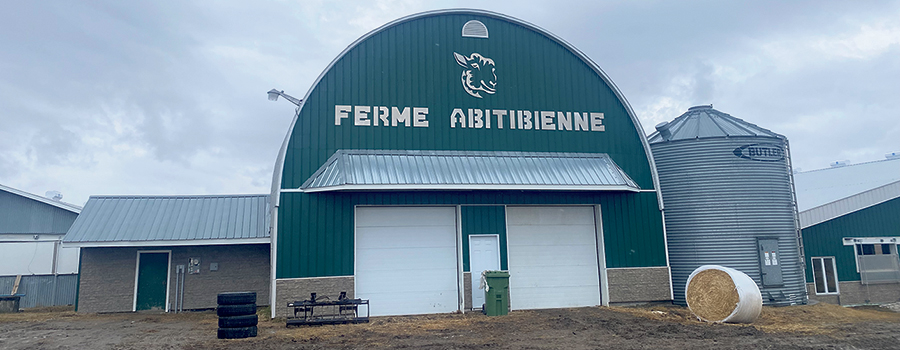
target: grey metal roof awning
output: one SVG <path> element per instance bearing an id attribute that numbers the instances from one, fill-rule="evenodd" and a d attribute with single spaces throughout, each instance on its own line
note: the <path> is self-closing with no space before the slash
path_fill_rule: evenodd
<path id="1" fill-rule="evenodd" d="M 345 191 L 457 190 L 540 190 L 563 191 L 640 191 L 639 187 L 607 154 L 599 153 L 498 152 L 391 150 L 337 150 L 299 189 L 304 192 Z"/>
<path id="2" fill-rule="evenodd" d="M 91 196 L 63 240 L 63 245 L 87 247 L 139 246 L 216 245 L 270 243 L 270 236 L 268 231 L 269 213 L 269 195 L 186 195 L 182 196 Z"/>

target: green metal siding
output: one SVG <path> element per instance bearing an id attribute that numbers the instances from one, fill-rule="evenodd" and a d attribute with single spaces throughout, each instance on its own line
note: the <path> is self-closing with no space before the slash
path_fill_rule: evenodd
<path id="1" fill-rule="evenodd" d="M 811 267 L 811 257 L 821 257 L 834 256 L 839 281 L 861 281 L 860 275 L 856 270 L 854 246 L 843 246 L 843 237 L 863 237 L 900 236 L 900 197 L 892 200 L 826 221 L 806 228 L 802 230 L 803 239 L 807 262 L 806 276 L 807 282 L 813 283 Z"/>
<path id="2" fill-rule="evenodd" d="M 25 234 L 65 234 L 79 214 L 31 199 L 0 190 L 0 233 Z"/>
<path id="3" fill-rule="evenodd" d="M 661 215 L 658 210 L 656 192 L 630 193 L 608 193 L 496 191 L 445 192 L 351 193 L 282 193 L 280 213 L 276 278 L 293 278 L 354 275 L 354 206 L 362 205 L 463 205 L 470 214 L 464 214 L 463 230 L 487 230 L 498 223 L 497 212 L 491 222 L 466 222 L 466 216 L 484 209 L 464 205 L 600 205 L 608 268 L 666 266 L 665 250 Z"/>
<path id="4" fill-rule="evenodd" d="M 590 64 L 550 35 L 508 19 L 483 13 L 447 13 L 418 16 L 398 22 L 370 34 L 346 50 L 319 79 L 305 97 L 287 141 L 275 186 L 281 189 L 297 189 L 338 149 L 497 151 L 606 153 L 644 190 L 654 190 L 653 176 L 641 134 L 616 92 Z M 278 202 L 276 278 L 354 275 L 354 207 L 358 205 L 508 205 L 601 204 L 608 267 L 667 266 L 662 220 L 656 192 L 629 193 L 615 192 L 577 192 L 479 191 L 457 192 L 423 192 L 369 193 L 323 192 L 317 193 L 282 192 Z M 510 129 L 508 115 L 501 130 L 494 119 L 491 128 L 450 127 L 453 108 L 474 109 L 604 113 L 605 131 L 563 131 Z M 335 105 L 360 106 L 427 107 L 429 127 L 353 126 L 353 113 L 339 125 L 335 125 Z M 476 52 L 496 62 L 497 93 L 476 99 L 465 92 L 461 82 L 462 67 L 454 60 L 454 52 L 467 56 Z M 469 19 L 484 22 L 490 34 L 490 39 L 461 37 L 461 28 Z M 463 230 L 484 230 L 500 221 L 468 222 L 464 217 Z"/>
<path id="5" fill-rule="evenodd" d="M 648 161 L 639 134 L 615 93 L 585 62 L 553 40 L 539 33 L 509 22 L 489 17 L 470 15 L 442 15 L 415 19 L 386 29 L 361 42 L 342 56 L 309 93 L 296 121 L 285 155 L 281 189 L 299 188 L 337 149 L 453 150 L 492 151 L 586 152 L 606 153 L 645 190 L 654 188 Z M 603 112 L 606 132 L 581 131 L 510 130 L 507 122 L 501 130 L 494 124 L 491 129 L 451 128 L 449 119 L 453 108 L 462 108 L 542 111 Z M 415 107 L 429 107 L 428 127 L 352 126 L 353 114 L 339 126 L 334 125 L 335 105 Z M 496 61 L 498 81 L 497 93 L 480 99 L 469 96 L 463 89 L 459 78 L 463 69 L 453 60 L 454 51 L 466 55 L 477 52 Z M 473 19 L 483 21 L 490 31 L 490 39 L 462 38 L 459 33 L 464 23 Z"/>
<path id="6" fill-rule="evenodd" d="M 506 221 L 505 208 L 502 206 L 461 206 L 460 210 L 461 214 L 462 249 L 463 271 L 470 272 L 469 259 L 469 235 L 486 234 L 495 234 L 499 236 L 500 270 L 508 270 L 508 260 L 506 236 Z"/>

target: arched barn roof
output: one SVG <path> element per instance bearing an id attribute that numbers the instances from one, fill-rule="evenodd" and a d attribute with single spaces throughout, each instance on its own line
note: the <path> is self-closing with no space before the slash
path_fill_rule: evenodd
<path id="1" fill-rule="evenodd" d="M 658 182 L 650 148 L 639 121 L 634 112 L 622 93 L 604 71 L 586 55 L 569 43 L 555 35 L 533 24 L 508 16 L 490 11 L 467 9 L 452 9 L 426 12 L 415 14 L 392 21 L 364 35 L 352 43 L 334 59 L 317 79 L 306 94 L 290 127 L 277 157 L 273 176 L 272 193 L 275 207 L 279 206 L 280 192 L 299 190 L 302 184 L 338 149 L 352 149 L 365 147 L 340 146 L 321 155 L 304 149 L 304 153 L 291 156 L 292 149 L 291 143 L 305 137 L 294 134 L 303 127 L 298 127 L 298 123 L 304 123 L 303 116 L 307 113 L 326 114 L 325 120 L 334 110 L 323 110 L 309 111 L 311 104 L 315 103 L 316 98 L 315 93 L 317 88 L 324 83 L 334 83 L 334 79 L 351 79 L 345 76 L 341 77 L 329 77 L 330 72 L 341 69 L 347 70 L 366 67 L 344 67 L 344 59 L 357 54 L 356 50 L 368 49 L 369 47 L 389 43 L 396 39 L 395 32 L 409 31 L 419 35 L 419 31 L 424 31 L 420 20 L 437 18 L 436 22 L 442 25 L 447 22 L 446 18 L 456 16 L 470 17 L 476 21 L 470 20 L 454 30 L 456 36 L 460 36 L 474 40 L 491 40 L 496 37 L 501 38 L 506 34 L 508 39 L 510 34 L 504 32 L 504 28 L 497 28 L 496 23 L 505 23 L 520 27 L 529 35 L 548 39 L 562 49 L 559 55 L 563 52 L 567 52 L 577 58 L 587 69 L 595 74 L 610 93 L 609 103 L 618 103 L 629 121 L 628 131 L 621 127 L 612 132 L 632 134 L 635 141 L 639 141 L 642 148 L 642 158 L 646 159 L 644 164 L 639 167 L 647 170 L 640 171 L 630 170 L 631 164 L 619 164 L 629 175 L 633 176 L 643 190 L 658 190 Z M 291 162 L 291 157 L 295 159 L 304 159 L 317 158 L 305 161 L 311 163 L 300 166 L 289 163 L 287 167 L 301 169 L 291 170 L 296 178 L 285 179 L 286 169 L 286 164 Z M 509 75 L 510 71 L 503 72 L 502 68 L 498 68 L 498 84 L 509 84 L 511 80 Z M 549 53 L 539 50 L 534 50 L 526 55 L 516 57 L 524 60 L 530 55 L 543 60 Z M 516 48 L 518 44 L 523 42 L 512 42 L 508 40 L 501 45 L 506 49 Z M 410 52 L 398 52 L 383 53 L 387 55 L 398 55 L 417 54 Z M 507 149 L 498 149 L 498 151 L 545 151 L 543 150 Z M 410 149 L 402 147 L 391 147 L 387 146 L 383 149 Z M 605 149 L 598 149 L 597 153 L 610 153 Z M 490 23 L 486 26 L 479 23 L 493 21 L 494 26 Z M 504 108 L 520 108 L 515 106 L 497 106 Z M 529 73 L 517 71 L 521 76 Z M 562 152 L 572 152 L 573 150 L 558 150 Z M 468 149 L 472 151 L 480 151 L 484 149 Z M 438 147 L 426 148 L 421 149 L 441 149 Z M 536 101 L 541 96 L 532 96 Z M 470 54 L 471 48 L 463 54 Z M 606 135 L 613 135 L 608 129 Z M 484 102 L 485 98 L 474 102 Z M 371 80 L 378 78 L 370 75 Z M 523 36 L 518 33 L 516 39 Z M 313 138 L 317 135 L 305 135 Z M 659 198 L 660 208 L 663 202 Z M 582 78 L 580 77 L 564 77 L 568 78 Z M 420 91 L 423 95 L 427 91 Z M 615 158 L 616 154 L 609 154 Z M 345 101 L 350 104 L 355 102 Z M 438 59 L 446 59 L 442 56 Z M 414 26 L 408 28 L 404 26 Z M 300 152 L 298 147 L 296 152 Z M 347 134 L 342 135 L 346 138 Z M 464 108 L 468 106 L 459 106 Z"/>

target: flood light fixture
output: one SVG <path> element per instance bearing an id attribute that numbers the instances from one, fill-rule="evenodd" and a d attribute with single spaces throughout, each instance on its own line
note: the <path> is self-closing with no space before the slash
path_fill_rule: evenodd
<path id="1" fill-rule="evenodd" d="M 272 89 L 267 92 L 268 98 L 271 101 L 277 101 L 279 96 L 280 96 L 299 107 L 302 102 L 302 100 L 286 94 L 281 90 Z"/>

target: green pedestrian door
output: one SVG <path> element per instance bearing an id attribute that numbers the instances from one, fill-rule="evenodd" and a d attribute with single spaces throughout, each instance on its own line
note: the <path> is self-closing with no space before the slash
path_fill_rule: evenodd
<path id="1" fill-rule="evenodd" d="M 138 268 L 137 285 L 135 307 L 135 311 L 146 310 L 151 310 L 166 311 L 166 300 L 168 276 L 169 252 L 160 252 L 158 253 L 138 253 Z"/>

